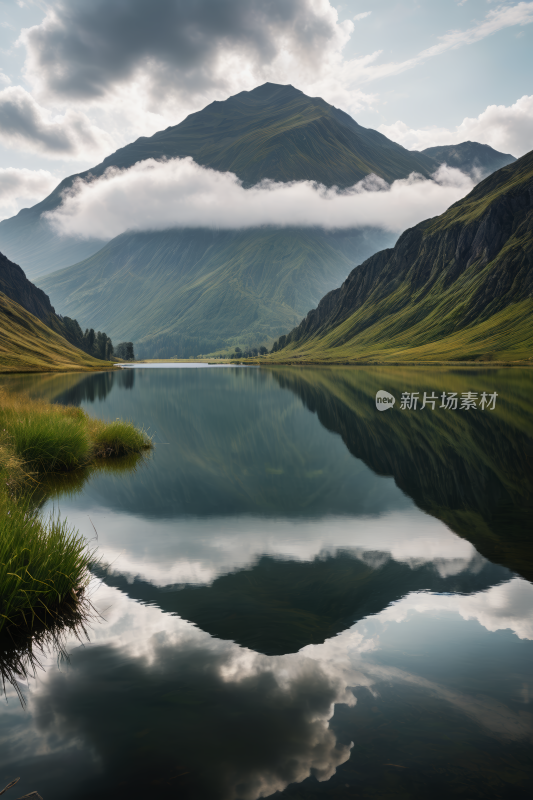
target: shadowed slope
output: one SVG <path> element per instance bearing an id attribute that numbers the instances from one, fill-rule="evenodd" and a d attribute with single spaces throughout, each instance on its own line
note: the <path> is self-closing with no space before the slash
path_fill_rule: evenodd
<path id="1" fill-rule="evenodd" d="M 28 280 L 23 270 L 16 264 L 7 259 L 5 255 L 0 252 L 0 292 L 20 305 L 43 322 L 48 325 L 52 317 L 55 317 L 55 312 L 47 295 Z"/>
<path id="2" fill-rule="evenodd" d="M 227 347 L 268 344 L 302 317 L 330 288 L 338 284 L 354 266 L 392 237 L 376 231 L 351 231 L 330 233 L 319 230 L 274 230 L 266 228 L 241 231 L 192 230 L 122 234 L 89 259 L 44 279 L 41 284 L 64 313 L 83 320 L 85 325 L 106 330 L 113 339 L 134 341 L 137 357 L 189 357 Z"/>

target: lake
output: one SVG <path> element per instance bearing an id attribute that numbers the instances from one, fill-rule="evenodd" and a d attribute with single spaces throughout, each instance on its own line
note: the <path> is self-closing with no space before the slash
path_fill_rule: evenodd
<path id="1" fill-rule="evenodd" d="M 98 418 L 128 418 L 151 433 L 156 448 L 148 458 L 87 472 L 38 490 L 43 513 L 65 516 L 99 551 L 89 594 L 94 611 L 82 631 L 64 630 L 65 660 L 52 646 L 39 653 L 40 668 L 16 687 L 7 681 L 0 719 L 0 789 L 18 775 L 22 780 L 6 797 L 37 791 L 46 800 L 177 797 L 192 800 L 251 800 L 276 794 L 281 798 L 530 798 L 533 783 L 533 370 L 399 367 L 327 368 L 163 367 L 159 365 L 111 373 L 9 376 L 1 384 L 55 402 L 77 405 Z M 380 389 L 394 396 L 395 404 L 379 412 L 375 398 Z"/>

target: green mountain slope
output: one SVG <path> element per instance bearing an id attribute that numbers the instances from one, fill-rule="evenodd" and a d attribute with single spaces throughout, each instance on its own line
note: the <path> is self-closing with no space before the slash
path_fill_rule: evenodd
<path id="1" fill-rule="evenodd" d="M 405 232 L 393 249 L 377 253 L 352 272 L 340 288 L 329 293 L 305 319 L 275 346 L 282 349 L 272 359 L 307 359 L 333 361 L 360 360 L 533 359 L 533 152 L 488 177 L 465 198 L 452 206 L 441 216 L 428 220 Z"/>
<path id="2" fill-rule="evenodd" d="M 292 326 L 331 288 L 343 280 L 352 268 L 378 249 L 386 237 L 377 231 L 354 231 L 331 233 L 320 230 L 292 230 L 252 229 L 244 231 L 193 230 L 124 234 L 114 239 L 99 252 L 82 263 L 48 276 L 40 283 L 56 305 L 69 315 L 83 320 L 85 325 L 106 330 L 113 340 L 134 340 L 137 357 L 189 357 L 223 348 L 268 343 Z"/>
<path id="3" fill-rule="evenodd" d="M 449 166 L 484 178 L 495 171 L 516 161 L 515 157 L 509 154 L 505 154 L 495 150 L 490 146 L 474 142 L 468 141 L 455 145 L 438 146 L 427 148 L 421 152 L 432 159 L 438 165 L 445 163 Z"/>
<path id="4" fill-rule="evenodd" d="M 17 372 L 80 371 L 104 369 L 110 367 L 111 363 L 98 360 L 84 353 L 67 342 L 62 336 L 55 332 L 13 300 L 0 292 L 0 373 Z"/>
<path id="5" fill-rule="evenodd" d="M 150 137 L 143 137 L 110 155 L 100 164 L 81 174 L 68 177 L 42 202 L 0 223 L 0 249 L 22 266 L 31 279 L 82 260 L 99 250 L 104 243 L 99 240 L 85 241 L 56 235 L 40 214 L 59 206 L 62 192 L 78 177 L 87 178 L 100 176 L 110 166 L 125 168 L 147 158 L 192 156 L 197 163 L 219 170 L 235 172 L 248 186 L 268 177 L 277 181 L 314 180 L 327 185 L 350 186 L 371 172 L 389 181 L 405 177 L 413 171 L 428 175 L 434 170 L 434 160 L 423 154 L 409 151 L 374 130 L 362 128 L 348 115 L 319 98 L 311 98 L 289 85 L 285 86 L 267 83 L 249 92 L 242 92 L 222 102 L 214 102 L 201 111 L 190 115 L 182 122 Z"/>

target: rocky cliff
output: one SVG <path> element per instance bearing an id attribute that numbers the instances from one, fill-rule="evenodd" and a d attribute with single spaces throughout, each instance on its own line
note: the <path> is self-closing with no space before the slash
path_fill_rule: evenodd
<path id="1" fill-rule="evenodd" d="M 27 279 L 25 274 L 21 267 L 11 261 L 0 252 L 0 291 L 20 305 L 44 323 L 49 325 L 51 317 L 55 316 L 55 311 L 47 295 Z"/>

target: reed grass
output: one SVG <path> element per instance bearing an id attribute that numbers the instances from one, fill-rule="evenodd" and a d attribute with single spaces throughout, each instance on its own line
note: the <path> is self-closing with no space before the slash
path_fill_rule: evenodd
<path id="1" fill-rule="evenodd" d="M 74 600 L 85 587 L 89 577 L 89 565 L 94 556 L 84 539 L 59 518 L 44 519 L 37 511 L 33 497 L 50 474 L 84 473 L 99 459 L 129 455 L 147 450 L 152 446 L 150 438 L 130 423 L 118 420 L 108 423 L 90 418 L 82 409 L 51 404 L 0 390 L 0 632 L 13 625 L 30 628 L 51 614 L 68 599 Z"/>
<path id="2" fill-rule="evenodd" d="M 44 669 L 43 663 L 53 653 L 59 663 L 69 662 L 67 646 L 68 639 L 76 638 L 81 644 L 89 639 L 89 626 L 99 617 L 88 597 L 90 590 L 77 592 L 76 599 L 67 597 L 58 610 L 40 615 L 40 619 L 36 618 L 31 628 L 12 625 L 6 626 L 0 639 L 0 678 L 4 695 L 10 685 L 24 707 L 26 702 L 21 683 L 26 682 L 31 678 L 36 676 L 38 670 Z"/>

